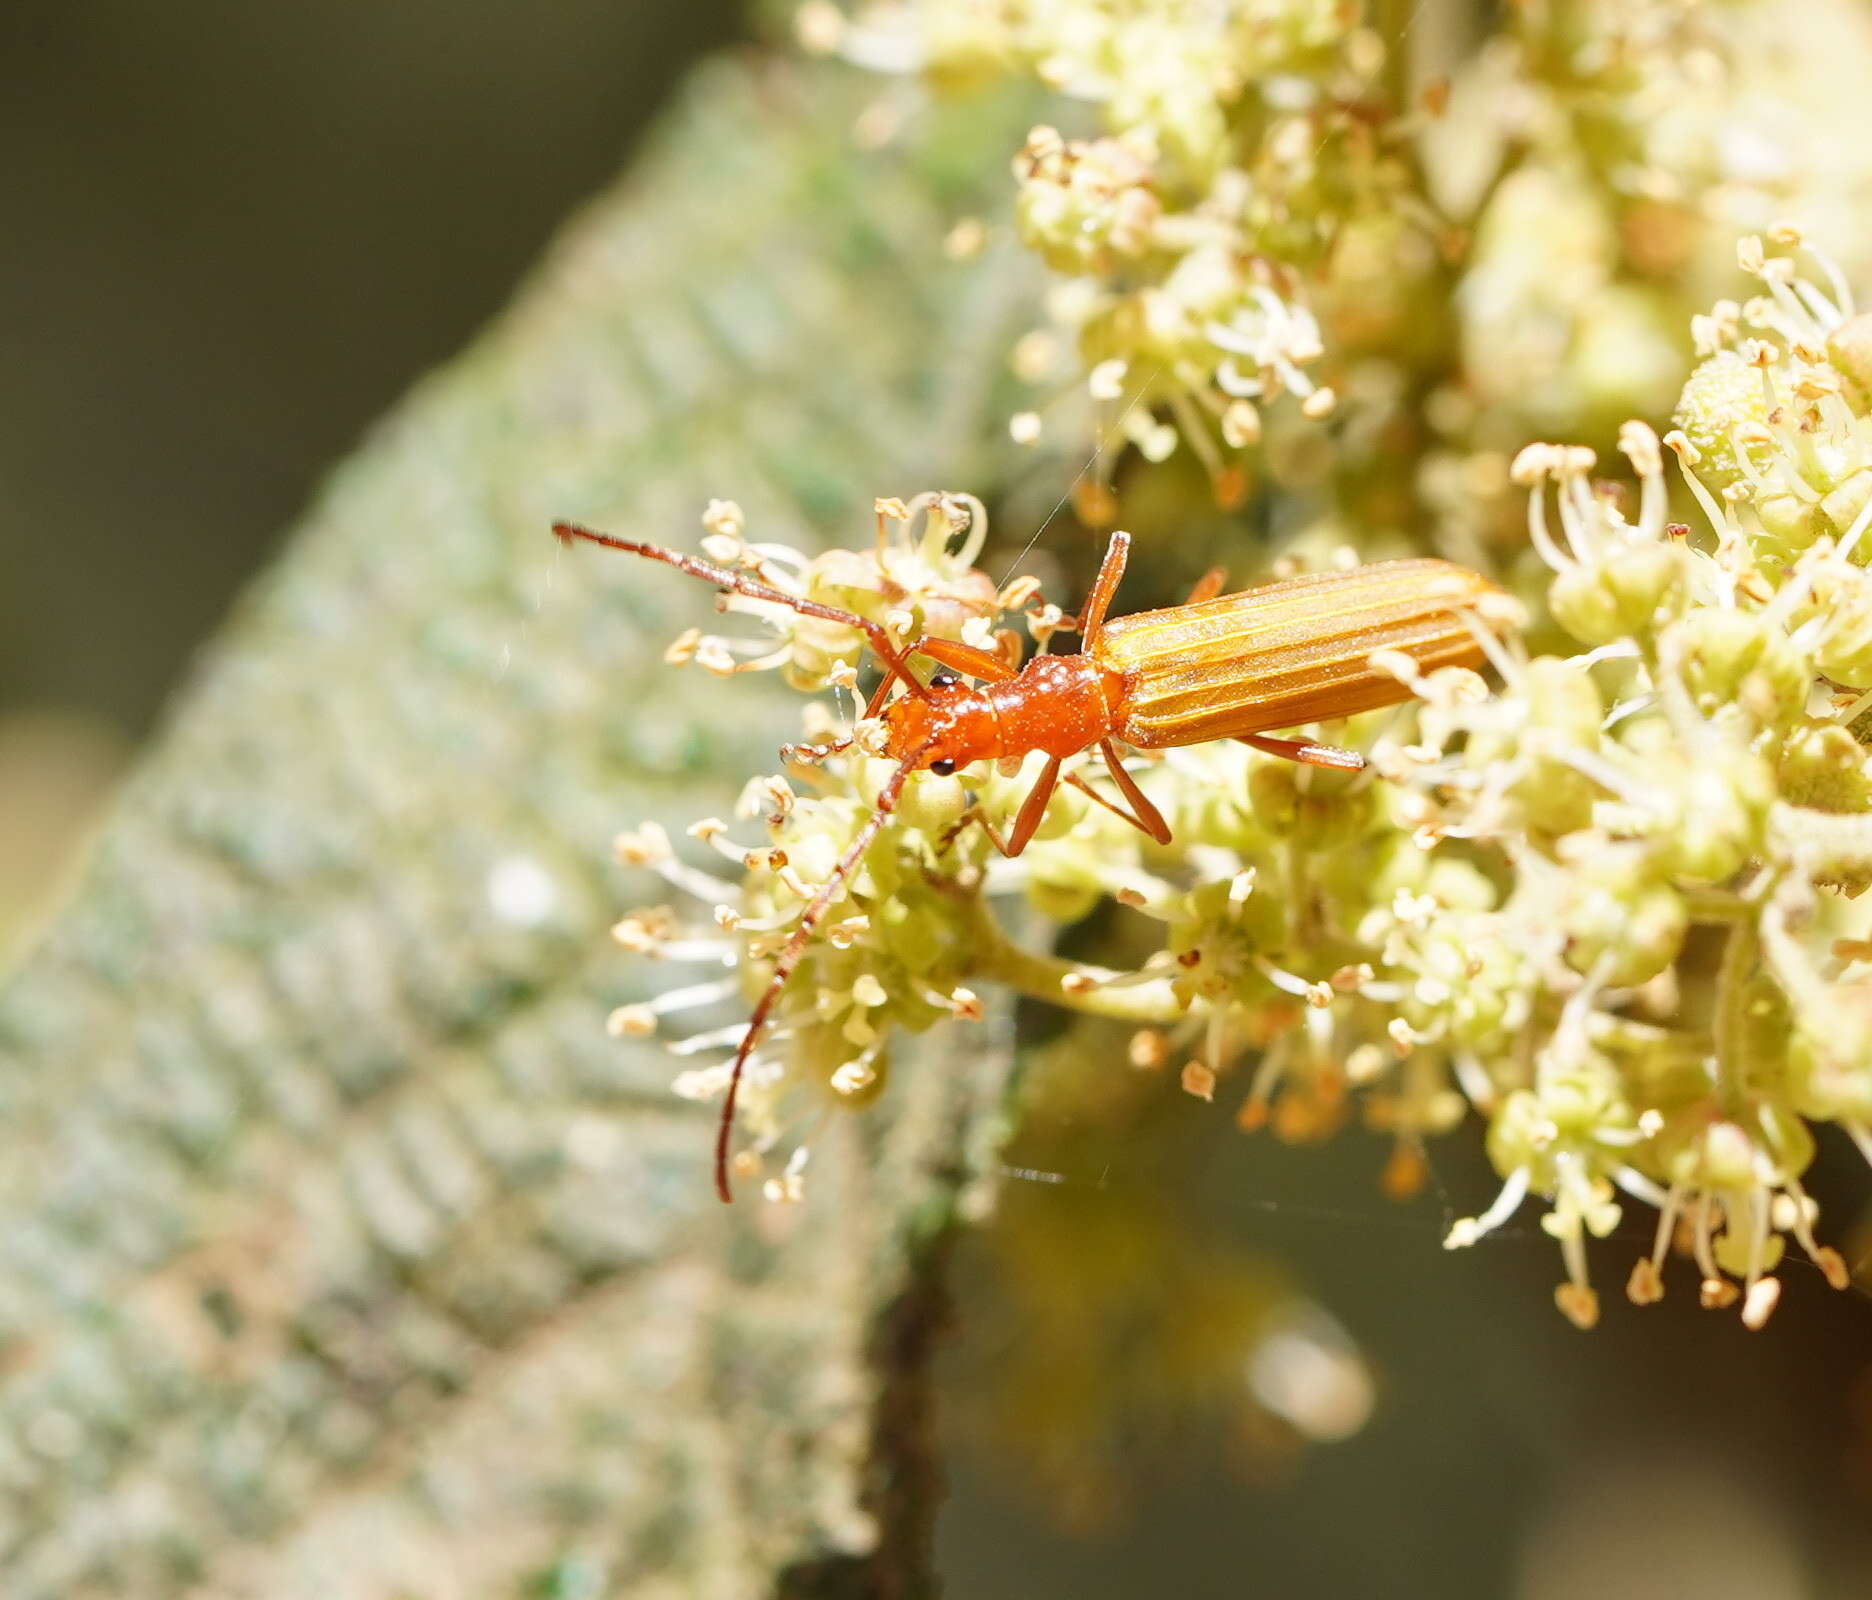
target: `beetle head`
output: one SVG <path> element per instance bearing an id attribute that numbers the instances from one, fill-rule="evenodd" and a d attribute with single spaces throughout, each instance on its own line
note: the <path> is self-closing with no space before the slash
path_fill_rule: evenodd
<path id="1" fill-rule="evenodd" d="M 992 713 L 981 692 L 950 672 L 935 673 L 922 695 L 905 694 L 883 708 L 883 753 L 897 761 L 914 760 L 917 769 L 947 775 L 991 752 L 983 735 L 992 724 Z"/>

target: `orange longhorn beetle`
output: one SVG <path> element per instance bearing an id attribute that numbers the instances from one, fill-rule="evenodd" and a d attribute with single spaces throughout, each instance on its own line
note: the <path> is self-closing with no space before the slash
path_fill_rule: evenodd
<path id="1" fill-rule="evenodd" d="M 971 763 L 1044 751 L 1048 758 L 1005 838 L 978 812 L 976 818 L 1001 854 L 1018 857 L 1034 837 L 1067 758 L 1096 746 L 1129 811 L 1107 799 L 1074 773 L 1063 778 L 1162 845 L 1172 836 L 1161 814 L 1123 766 L 1113 741 L 1156 750 L 1228 738 L 1303 764 L 1358 771 L 1364 758 L 1347 750 L 1267 735 L 1267 731 L 1373 710 L 1411 697 L 1408 685 L 1368 663 L 1374 651 L 1402 652 L 1423 669 L 1480 665 L 1484 649 L 1464 614 L 1501 591 L 1482 576 L 1437 558 L 1402 559 L 1294 578 L 1222 595 L 1223 573 L 1211 572 L 1184 605 L 1106 620 L 1126 564 L 1131 536 L 1115 531 L 1077 628 L 1083 645 L 1076 655 L 1038 654 L 1017 670 L 989 650 L 926 634 L 900 647 L 878 622 L 764 585 L 753 577 L 673 550 L 560 522 L 553 529 L 563 544 L 578 538 L 668 564 L 723 589 L 862 631 L 885 673 L 863 715 L 883 718 L 882 752 L 897 763 L 863 826 L 798 919 L 736 1050 L 720 1116 L 714 1178 L 720 1199 L 730 1201 L 729 1158 L 736 1098 L 745 1063 L 814 929 L 899 802 L 909 776 L 920 769 L 946 776 Z M 909 669 L 911 657 L 923 656 L 941 668 L 924 684 Z M 818 757 L 849 746 L 850 739 L 811 752 Z"/>

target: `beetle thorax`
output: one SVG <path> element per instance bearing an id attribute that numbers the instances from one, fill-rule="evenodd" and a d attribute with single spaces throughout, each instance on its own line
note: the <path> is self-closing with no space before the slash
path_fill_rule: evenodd
<path id="1" fill-rule="evenodd" d="M 985 759 L 1024 756 L 1035 749 L 1064 758 L 1111 736 L 1115 706 L 1122 700 L 1122 676 L 1089 655 L 1037 655 L 1012 679 L 976 689 L 949 675 L 939 675 L 921 696 L 905 694 L 884 708 L 884 753 L 898 761 L 915 758 L 918 768 L 957 768 Z"/>
<path id="2" fill-rule="evenodd" d="M 1090 655 L 1036 655 L 1013 680 L 990 686 L 984 691 L 1000 726 L 1004 754 L 1018 756 L 1036 749 L 1065 758 L 1111 735 L 1115 707 L 1122 698 L 1122 677 Z"/>

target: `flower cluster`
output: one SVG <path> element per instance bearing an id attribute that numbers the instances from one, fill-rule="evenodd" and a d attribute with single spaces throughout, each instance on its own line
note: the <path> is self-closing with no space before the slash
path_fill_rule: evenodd
<path id="1" fill-rule="evenodd" d="M 744 571 L 770 589 L 860 616 L 907 634 L 913 621 L 923 631 L 970 640 L 1003 653 L 1019 647 L 1013 634 L 998 635 L 983 625 L 1018 603 L 1031 587 L 1023 585 L 1004 596 L 972 565 L 986 537 L 987 514 L 974 496 L 925 494 L 908 503 L 883 499 L 876 503 L 876 541 L 869 553 L 835 548 L 810 559 L 783 545 L 747 541 L 744 514 L 734 502 L 712 501 L 703 515 L 703 553 L 720 565 Z M 686 630 L 664 656 L 671 665 L 697 664 L 721 676 L 780 668 L 790 686 L 805 692 L 852 681 L 866 641 L 862 632 L 848 625 L 804 615 L 761 599 L 730 593 L 723 597 L 723 610 L 764 619 L 778 628 L 779 639 L 746 639 Z"/>
<path id="2" fill-rule="evenodd" d="M 1629 410 L 1661 408 L 1681 374 L 1674 338 L 1692 269 L 1740 226 L 1853 187 L 1857 165 L 1767 157 L 1778 133 L 1809 112 L 1774 63 L 1825 46 L 1748 9 L 1642 0 L 1506 8 L 1470 50 L 1438 52 L 1433 78 L 1412 16 L 1395 37 L 1365 0 L 806 0 L 795 15 L 806 46 L 948 95 L 1008 79 L 1037 81 L 1060 99 L 1012 160 L 1018 236 L 1054 273 L 1044 325 L 1014 346 L 1013 370 L 1039 393 L 1010 423 L 1020 444 L 1055 438 L 1069 455 L 1095 440 L 1094 470 L 1076 495 L 1081 517 L 1103 525 L 1115 514 L 1111 475 L 1125 445 L 1152 463 L 1185 449 L 1200 462 L 1222 507 L 1240 502 L 1260 471 L 1289 489 L 1335 475 L 1340 499 L 1386 479 L 1373 500 L 1389 520 L 1423 487 L 1394 477 L 1399 434 L 1432 433 L 1460 460 L 1485 452 L 1505 465 L 1524 429 L 1585 428 L 1604 438 Z M 1313 424 L 1342 412 L 1342 399 L 1358 408 L 1326 451 Z M 973 220 L 950 236 L 952 250 L 979 249 L 989 229 Z"/>
<path id="3" fill-rule="evenodd" d="M 1328 731 L 1370 749 L 1364 772 L 1301 768 L 1229 743 L 1171 749 L 1130 764 L 1174 834 L 1159 847 L 1079 791 L 1061 788 L 1031 849 L 1012 862 L 993 855 L 975 816 L 1005 827 L 1035 775 L 1016 764 L 911 778 L 898 813 L 839 892 L 753 1059 L 745 1172 L 781 1165 L 767 1192 L 795 1193 L 806 1135 L 825 1104 L 866 1101 L 882 1079 L 891 1032 L 977 1011 L 975 985 L 992 981 L 1131 1029 L 1111 1055 L 1210 1099 L 1244 1060 L 1252 1064 L 1235 1116 L 1290 1141 L 1325 1138 L 1356 1111 L 1395 1141 L 1384 1186 L 1406 1194 L 1424 1180 L 1424 1141 L 1480 1113 L 1503 1188 L 1493 1205 L 1450 1230 L 1452 1248 L 1473 1242 L 1537 1196 L 1566 1268 L 1556 1302 L 1581 1327 L 1597 1320 L 1587 1243 L 1611 1234 L 1634 1199 L 1657 1211 L 1655 1245 L 1629 1273 L 1632 1300 L 1659 1298 L 1673 1244 L 1694 1261 L 1705 1306 L 1737 1304 L 1752 1328 L 1771 1314 L 1789 1239 L 1837 1286 L 1848 1278 L 1803 1183 L 1818 1123 L 1835 1123 L 1872 1158 L 1872 896 L 1872 771 L 1863 742 L 1872 729 L 1872 325 L 1823 261 L 1817 281 L 1796 270 L 1797 234 L 1784 229 L 1740 251 L 1761 293 L 1697 319 L 1698 366 L 1667 434 L 1630 422 L 1619 437 L 1632 488 L 1600 481 L 1589 449 L 1529 446 L 1514 463 L 1552 617 L 1574 646 L 1541 652 L 1481 630 L 1498 688 L 1463 667 L 1424 672 L 1402 654 L 1371 659 L 1410 689 L 1410 704 Z M 622 852 L 713 907 L 714 928 L 699 939 L 664 908 L 627 917 L 618 935 L 636 950 L 738 967 L 740 975 L 621 1010 L 616 1026 L 645 1032 L 676 1006 L 758 992 L 776 949 L 861 824 L 885 776 L 860 724 L 854 735 L 796 751 L 790 775 L 750 785 L 747 813 L 765 819 L 765 841 L 743 847 L 713 820 L 691 831 L 740 870 L 739 884 L 698 873 L 654 829 L 626 836 Z M 963 502 L 925 496 L 921 540 L 896 502 L 875 551 L 821 565 L 748 543 L 766 576 L 836 571 L 842 599 L 902 637 L 927 628 L 1011 654 L 1019 620 L 1041 641 L 1063 622 L 1028 583 L 995 593 L 950 545 Z M 1063 925 L 1108 899 L 1124 908 L 1123 965 L 1096 967 L 1017 945 L 994 909 L 1011 892 Z M 827 641 L 811 620 L 750 601 L 780 635 L 739 665 L 833 660 L 820 679 L 852 686 L 851 640 Z M 679 1087 L 702 1096 L 721 1088 L 720 1068 L 697 1069 Z M 733 1045 L 737 1026 L 677 1046 Z"/>
<path id="4" fill-rule="evenodd" d="M 1521 453 L 1515 475 L 1531 489 L 1530 538 L 1553 570 L 1550 610 L 1588 652 L 1528 663 L 1566 683 L 1571 715 L 1512 731 L 1516 683 L 1498 700 L 1435 726 L 1434 759 L 1466 775 L 1458 822 L 1524 841 L 1515 897 L 1532 897 L 1578 981 L 1533 1075 L 1494 1114 L 1489 1149 L 1508 1182 L 1493 1214 L 1461 1227 L 1451 1242 L 1466 1243 L 1531 1191 L 1557 1198 L 1545 1225 L 1566 1244 L 1571 1272 L 1563 1304 L 1580 1321 L 1592 1315 L 1580 1239 L 1616 1225 L 1615 1186 L 1658 1206 L 1657 1248 L 1634 1269 L 1628 1291 L 1641 1304 L 1662 1294 L 1661 1259 L 1675 1236 L 1695 1255 L 1707 1306 L 1742 1300 L 1745 1321 L 1759 1327 L 1780 1294 L 1773 1270 L 1790 1235 L 1836 1287 L 1847 1281 L 1844 1262 L 1813 1238 L 1814 1207 L 1800 1180 L 1814 1150 L 1810 1122 L 1836 1122 L 1872 1156 L 1865 1115 L 1872 1065 L 1860 979 L 1849 978 L 1872 918 L 1852 900 L 1872 882 L 1872 777 L 1860 739 L 1872 663 L 1863 653 L 1864 536 L 1872 524 L 1865 399 L 1849 375 L 1863 330 L 1844 284 L 1821 257 L 1822 285 L 1751 237 L 1739 254 L 1764 291 L 1746 304 L 1721 303 L 1694 328 L 1704 359 L 1685 386 L 1671 433 L 1629 424 L 1620 442 L 1640 483 L 1635 515 L 1591 478 L 1591 452 L 1537 446 Z M 1703 530 L 1667 520 L 1666 446 L 1703 519 Z M 1486 775 L 1476 759 L 1510 751 L 1518 758 Z M 1541 783 L 1538 808 L 1526 806 L 1529 778 Z M 1800 238 L 1784 228 L 1772 240 L 1792 250 Z M 1560 538 L 1548 517 L 1550 482 Z M 1697 960 L 1693 943 L 1722 952 Z"/>
<path id="5" fill-rule="evenodd" d="M 1584 1244 L 1619 1225 L 1623 1194 L 1657 1208 L 1656 1248 L 1633 1268 L 1627 1291 L 1640 1304 L 1663 1294 L 1663 1257 L 1675 1241 L 1696 1260 L 1704 1305 L 1742 1304 L 1744 1321 L 1759 1327 L 1777 1303 L 1784 1238 L 1794 1239 L 1836 1288 L 1848 1280 L 1843 1260 L 1814 1237 L 1815 1206 L 1802 1185 L 1817 1122 L 1836 1122 L 1872 1156 L 1864 1112 L 1872 1087 L 1872 1036 L 1852 968 L 1872 917 L 1851 899 L 1872 882 L 1872 773 L 1854 728 L 1868 706 L 1869 662 L 1856 653 L 1868 526 L 1864 406 L 1847 375 L 1860 323 L 1835 272 L 1817 286 L 1750 238 L 1740 252 L 1764 293 L 1697 320 L 1704 361 L 1688 382 L 1670 433 L 1628 423 L 1619 443 L 1638 484 L 1635 499 L 1593 479 L 1593 452 L 1545 445 L 1522 451 L 1513 473 L 1529 493 L 1529 540 L 1552 571 L 1548 608 L 1584 652 L 1502 661 L 1503 691 L 1487 699 L 1426 689 L 1415 742 L 1379 758 L 1429 803 L 1422 827 L 1468 851 L 1486 843 L 1504 891 L 1451 926 L 1439 911 L 1432 922 L 1467 955 L 1462 981 L 1424 972 L 1420 944 L 1387 948 L 1386 966 L 1413 968 L 1406 1042 L 1446 1053 L 1468 1098 L 1489 1116 L 1489 1153 L 1505 1182 L 1495 1206 L 1451 1230 L 1450 1245 L 1467 1245 L 1537 1194 L 1569 1268 L 1558 1303 L 1581 1326 L 1597 1318 Z M 1670 521 L 1667 448 L 1703 526 Z"/>
<path id="6" fill-rule="evenodd" d="M 1013 161 L 1020 237 L 1062 277 L 1049 305 L 1055 325 L 1072 337 L 1101 441 L 1126 440 L 1157 461 L 1184 442 L 1204 463 L 1224 504 L 1240 498 L 1245 480 L 1232 459 L 1261 437 L 1261 407 L 1285 395 L 1322 418 L 1335 398 L 1306 371 L 1324 352 L 1308 289 L 1346 225 L 1364 212 L 1388 207 L 1407 170 L 1383 145 L 1378 130 L 1391 116 L 1377 88 L 1387 51 L 1345 0 L 1237 0 L 1221 5 L 1102 0 L 1030 4 L 999 0 L 885 0 L 848 15 L 825 0 L 814 0 L 799 12 L 799 34 L 811 46 L 951 88 L 1009 74 L 1029 75 L 1071 100 L 1097 106 L 1107 132 L 1072 136 L 1037 125 Z M 1040 334 L 1016 351 L 1016 371 L 1040 384 L 1060 376 L 1060 341 Z M 1013 421 L 1017 440 L 1040 438 L 1040 414 L 1031 410 Z"/>

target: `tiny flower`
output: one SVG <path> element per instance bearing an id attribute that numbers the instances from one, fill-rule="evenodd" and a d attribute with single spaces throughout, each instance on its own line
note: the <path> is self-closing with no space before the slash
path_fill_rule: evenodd
<path id="1" fill-rule="evenodd" d="M 877 535 L 873 548 L 863 552 L 834 548 L 812 559 L 780 545 L 747 542 L 743 512 L 731 502 L 711 501 L 704 519 L 716 560 L 743 567 L 768 587 L 894 626 L 898 635 L 919 631 L 956 638 L 970 621 L 997 619 L 1000 609 L 992 582 L 972 564 L 987 535 L 987 513 L 974 497 L 926 494 L 909 504 L 895 500 L 879 501 Z M 731 593 L 724 602 L 727 611 L 757 616 L 779 636 L 773 642 L 684 633 L 670 653 L 721 676 L 779 668 L 796 688 L 811 689 L 825 685 L 859 659 L 867 645 L 864 635 L 848 626 L 807 616 L 756 598 Z"/>
<path id="2" fill-rule="evenodd" d="M 745 533 L 746 524 L 745 515 L 739 505 L 731 500 L 711 499 L 706 506 L 701 519 L 705 529 L 714 537 L 738 542 Z"/>
<path id="3" fill-rule="evenodd" d="M 1149 249 L 1163 209 L 1154 189 L 1153 154 L 1146 141 L 1135 139 L 1065 140 L 1051 127 L 1035 128 L 1014 163 L 1020 186 L 1016 212 L 1023 238 L 1057 269 L 1069 273 L 1109 270 L 1121 258 L 1136 258 Z"/>

